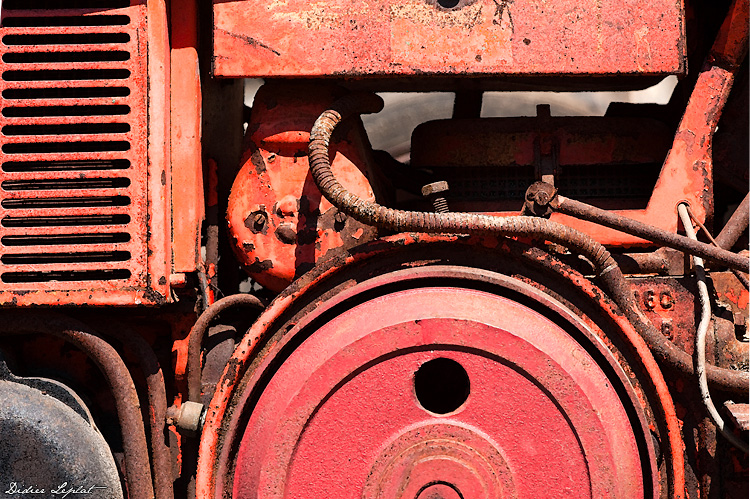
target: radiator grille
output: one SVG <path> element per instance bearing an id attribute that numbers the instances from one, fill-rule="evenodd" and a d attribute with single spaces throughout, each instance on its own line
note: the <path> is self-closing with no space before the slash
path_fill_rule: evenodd
<path id="1" fill-rule="evenodd" d="M 99 292 L 98 303 L 106 304 L 107 292 L 147 287 L 147 227 L 146 32 L 144 3 L 116 0 L 5 0 L 0 35 L 2 55 L 0 59 L 0 148 L 3 152 L 0 167 L 0 289 L 5 292 L 84 290 Z"/>

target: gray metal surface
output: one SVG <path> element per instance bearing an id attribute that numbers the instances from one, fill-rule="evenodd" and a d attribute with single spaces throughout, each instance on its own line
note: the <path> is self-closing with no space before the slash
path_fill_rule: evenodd
<path id="1" fill-rule="evenodd" d="M 16 497 L 64 497 L 76 497 L 82 494 L 91 499 L 123 497 L 118 472 L 108 446 L 103 437 L 78 413 L 58 399 L 29 386 L 10 381 L 0 380 L 0 473 L 0 493 Z"/>

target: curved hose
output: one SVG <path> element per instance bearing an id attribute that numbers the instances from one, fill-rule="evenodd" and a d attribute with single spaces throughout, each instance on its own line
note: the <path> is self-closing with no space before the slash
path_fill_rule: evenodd
<path id="1" fill-rule="evenodd" d="M 441 213 L 406 211 L 391 209 L 363 199 L 345 189 L 335 177 L 331 169 L 328 154 L 330 135 L 341 120 L 353 114 L 378 112 L 384 106 L 381 98 L 373 94 L 351 94 L 337 101 L 330 110 L 324 111 L 316 121 L 311 132 L 309 147 L 309 159 L 312 176 L 323 195 L 337 208 L 361 222 L 398 232 L 420 232 L 466 234 L 495 234 L 511 236 L 543 237 L 549 241 L 565 245 L 576 250 L 591 260 L 600 276 L 616 266 L 615 261 L 603 246 L 585 234 L 564 225 L 544 219 L 524 216 L 500 217 L 481 214 L 452 212 Z"/>
<path id="2" fill-rule="evenodd" d="M 134 499 L 154 499 L 154 493 L 148 449 L 144 426 L 140 410 L 140 404 L 133 380 L 124 362 L 113 346 L 97 335 L 83 324 L 66 317 L 34 311 L 33 314 L 12 314 L 3 315 L 3 321 L 0 327 L 0 336 L 31 334 L 44 334 L 58 337 L 74 345 L 92 360 L 102 373 L 112 393 L 120 425 L 124 455 L 124 465 L 128 496 Z"/>
<path id="3" fill-rule="evenodd" d="M 706 363 L 706 339 L 711 317 L 711 309 L 709 293 L 705 280 L 705 273 L 703 265 L 703 260 L 699 257 L 693 257 L 694 262 L 701 309 L 701 318 L 696 332 L 693 359 L 702 402 L 709 416 L 719 432 L 731 443 L 736 447 L 746 453 L 748 452 L 748 445 L 735 436 L 726 424 L 713 403 L 708 387 L 705 369 Z M 688 237 L 697 240 L 696 234 L 693 228 L 691 218 L 685 204 L 681 203 L 678 206 L 678 213 Z"/>
<path id="4" fill-rule="evenodd" d="M 362 199 L 342 186 L 332 172 L 328 151 L 331 136 L 339 123 L 350 115 L 378 112 L 383 108 L 383 100 L 375 94 L 349 94 L 336 102 L 319 116 L 311 131 L 308 156 L 312 176 L 321 192 L 334 206 L 360 222 L 399 232 L 418 232 L 464 234 L 490 234 L 506 236 L 537 237 L 565 246 L 583 255 L 593 263 L 596 272 L 610 292 L 611 296 L 660 360 L 686 373 L 693 374 L 692 358 L 672 343 L 654 327 L 635 303 L 632 292 L 619 267 L 604 246 L 585 234 L 564 225 L 542 218 L 519 216 L 502 217 L 470 213 L 434 213 L 396 210 Z M 734 392 L 746 393 L 750 385 L 747 374 L 708 365 L 707 370 L 708 379 L 718 388 Z"/>
<path id="5" fill-rule="evenodd" d="M 187 367 L 188 401 L 196 402 L 200 402 L 201 388 L 201 370 L 200 355 L 202 342 L 206 332 L 211 322 L 218 314 L 227 309 L 237 306 L 248 306 L 262 310 L 266 307 L 257 297 L 247 294 L 236 294 L 221 299 L 215 302 L 205 309 L 193 326 L 189 334 L 188 346 Z"/>

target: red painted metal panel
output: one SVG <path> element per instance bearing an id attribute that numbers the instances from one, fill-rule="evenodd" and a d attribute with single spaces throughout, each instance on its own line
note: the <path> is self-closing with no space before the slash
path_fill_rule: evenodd
<path id="1" fill-rule="evenodd" d="M 577 1 L 573 0 L 514 2 L 510 0 L 461 0 L 457 3 L 438 0 L 345 1 L 309 2 L 302 0 L 214 1 L 214 72 L 221 76 L 315 76 L 410 75 L 507 74 L 511 75 L 590 74 L 681 74 L 684 70 L 685 51 L 682 0 Z"/>
<path id="2" fill-rule="evenodd" d="M 149 94 L 147 86 L 147 7 L 142 1 L 130 7 L 114 9 L 88 9 L 4 10 L 0 50 L 1 55 L 0 146 L 3 152 L 0 179 L 0 304 L 24 305 L 43 304 L 76 304 L 117 305 L 153 304 L 165 301 L 167 286 L 159 286 L 153 271 L 166 274 L 148 261 L 148 254 L 167 243 L 160 234 L 149 230 L 150 208 L 148 195 L 149 163 L 147 148 Z"/>
<path id="3" fill-rule="evenodd" d="M 203 173 L 201 151 L 201 92 L 198 63 L 198 19 L 196 1 L 186 1 L 171 10 L 171 96 L 171 117 L 172 209 L 178 216 L 173 217 L 172 249 L 174 272 L 191 272 L 196 270 L 200 262 L 201 234 L 201 224 L 205 216 Z"/>
<path id="4" fill-rule="evenodd" d="M 166 299 L 170 299 L 169 282 L 172 262 L 170 251 L 172 224 L 170 205 L 172 181 L 170 155 L 170 71 L 169 30 L 166 4 L 164 0 L 149 0 L 146 13 L 148 21 L 148 79 L 139 83 L 148 87 L 148 120 L 143 122 L 148 124 L 148 217 L 147 221 L 150 238 L 148 261 L 150 273 L 150 286 Z"/>

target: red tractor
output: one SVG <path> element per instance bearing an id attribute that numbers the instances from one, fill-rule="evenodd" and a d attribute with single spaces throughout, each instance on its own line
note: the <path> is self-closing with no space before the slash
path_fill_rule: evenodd
<path id="1" fill-rule="evenodd" d="M 658 0 L 361 0 L 3 0 L 0 39 L 0 492 L 10 497 L 195 498 L 477 499 L 488 498 L 745 498 L 748 490 L 748 0 Z M 375 150 L 362 115 L 380 113 L 380 126 L 398 131 L 413 99 L 428 92 L 453 94 L 452 116 L 418 124 L 405 151 Z M 547 105 L 556 93 L 639 91 L 669 78 L 678 81 L 666 104 L 612 102 L 601 115 L 566 116 Z M 505 91 L 509 101 L 535 91 L 536 115 L 490 117 L 482 97 Z M 264 79 L 250 106 L 245 106 L 244 83 Z M 390 91 L 409 94 L 383 110 L 383 99 Z"/>

